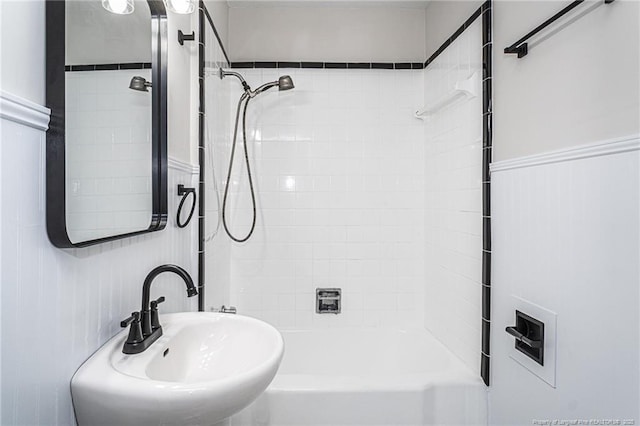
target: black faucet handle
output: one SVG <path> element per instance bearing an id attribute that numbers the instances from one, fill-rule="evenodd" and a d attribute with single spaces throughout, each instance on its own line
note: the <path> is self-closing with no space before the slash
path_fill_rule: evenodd
<path id="1" fill-rule="evenodd" d="M 129 324 L 139 322 L 140 320 L 140 312 L 133 312 L 130 317 L 129 317 L 125 319 L 120 322 L 120 326 L 123 328 L 127 327 Z"/>
<path id="2" fill-rule="evenodd" d="M 120 324 L 123 328 L 130 324 L 131 326 L 129 332 L 128 337 L 125 343 L 125 348 L 127 344 L 128 345 L 134 345 L 142 342 L 143 338 L 140 320 L 140 312 L 133 312 L 130 317 L 120 322 Z M 129 351 L 124 353 L 130 353 Z"/>
<path id="3" fill-rule="evenodd" d="M 164 302 L 166 297 L 162 296 L 157 299 L 153 301 L 150 302 L 150 306 L 151 310 L 156 310 L 158 305 Z"/>
<path id="4" fill-rule="evenodd" d="M 162 296 L 155 300 L 150 302 L 150 318 L 151 330 L 154 331 L 160 328 L 159 317 L 157 305 L 165 301 L 165 297 Z"/>

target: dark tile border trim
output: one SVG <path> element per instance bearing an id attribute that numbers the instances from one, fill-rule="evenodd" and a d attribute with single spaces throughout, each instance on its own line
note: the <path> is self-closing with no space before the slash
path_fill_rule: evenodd
<path id="1" fill-rule="evenodd" d="M 491 240 L 491 178 L 489 169 L 492 158 L 492 0 L 487 0 L 479 9 L 482 16 L 482 35 L 483 99 L 482 136 L 483 140 L 482 171 L 482 204 L 483 228 L 482 239 L 483 243 L 482 262 L 482 340 L 481 365 L 481 376 L 486 386 L 490 385 L 490 364 L 491 296 L 491 259 L 492 255 Z"/>
<path id="2" fill-rule="evenodd" d="M 65 72 L 93 71 L 101 71 L 124 70 L 151 69 L 152 65 L 151 63 L 141 62 L 137 62 L 135 63 L 121 63 L 99 64 L 73 65 L 65 65 Z"/>
<path id="3" fill-rule="evenodd" d="M 315 69 L 377 69 L 400 70 L 409 70 L 424 69 L 424 64 L 420 62 L 400 62 L 398 63 L 388 62 L 321 62 L 306 61 L 294 62 L 288 61 L 284 62 L 262 61 L 243 61 L 241 62 L 230 62 L 231 68 L 246 69 L 250 69 L 254 68 L 258 69 L 271 68 L 292 68 Z"/>
<path id="4" fill-rule="evenodd" d="M 210 24 L 228 64 L 229 60 L 216 28 L 203 0 L 200 0 L 198 17 L 199 21 L 198 65 L 199 79 L 199 108 L 198 119 L 199 132 L 198 155 L 199 168 L 198 187 L 198 278 L 197 286 L 198 290 L 198 311 L 204 311 L 205 307 L 205 226 L 205 164 L 206 160 L 205 143 L 205 70 L 206 63 L 205 52 L 206 41 L 205 24 L 205 19 Z"/>

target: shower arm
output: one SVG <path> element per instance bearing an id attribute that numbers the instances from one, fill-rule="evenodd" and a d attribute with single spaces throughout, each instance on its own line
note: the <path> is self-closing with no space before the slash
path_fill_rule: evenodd
<path id="1" fill-rule="evenodd" d="M 246 94 L 251 98 L 252 98 L 265 91 L 271 88 L 279 86 L 279 81 L 275 81 L 263 84 L 264 85 L 259 86 L 256 90 L 252 90 L 248 84 L 244 79 L 241 74 L 231 71 L 227 71 L 221 68 L 219 70 L 219 75 L 220 79 L 229 76 L 233 76 L 239 79 L 241 83 Z"/>
<path id="2" fill-rule="evenodd" d="M 251 93 L 251 89 L 247 82 L 244 79 L 241 74 L 231 71 L 226 71 L 221 68 L 219 70 L 219 75 L 220 79 L 222 79 L 227 76 L 233 76 L 239 79 L 246 93 Z"/>

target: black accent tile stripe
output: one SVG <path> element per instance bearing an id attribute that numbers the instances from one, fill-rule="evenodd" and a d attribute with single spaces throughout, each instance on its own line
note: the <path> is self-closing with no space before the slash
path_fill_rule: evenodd
<path id="1" fill-rule="evenodd" d="M 483 71 L 482 76 L 483 80 L 489 78 L 491 78 L 492 74 L 492 61 L 483 61 Z M 492 44 L 486 44 L 483 48 L 483 57 L 491 58 L 492 56 Z"/>
<path id="2" fill-rule="evenodd" d="M 492 121 L 491 112 L 488 112 L 483 115 L 483 148 L 492 148 Z"/>
<path id="3" fill-rule="evenodd" d="M 491 269 L 490 267 L 484 268 L 485 265 L 490 266 L 491 264 L 491 252 L 486 251 L 482 251 L 482 262 L 483 266 L 482 275 L 482 284 L 486 286 L 491 286 Z"/>
<path id="4" fill-rule="evenodd" d="M 492 85 L 492 78 L 487 78 L 482 81 L 483 101 L 483 112 L 488 112 L 492 111 L 491 101 Z"/>
<path id="5" fill-rule="evenodd" d="M 254 68 L 254 62 L 233 62 L 229 65 L 231 65 L 231 68 Z"/>
<path id="6" fill-rule="evenodd" d="M 491 302 L 490 304 L 491 296 L 491 287 L 482 285 L 482 312 L 483 326 L 485 322 L 490 322 L 491 318 Z M 489 354 L 488 349 L 483 348 L 482 352 Z M 484 336 L 483 339 L 484 341 Z"/>
<path id="7" fill-rule="evenodd" d="M 205 52 L 206 41 L 205 22 L 205 18 L 207 18 L 213 29 L 222 50 L 227 60 L 226 53 L 220 41 L 218 34 L 205 6 L 203 0 L 199 0 L 199 41 L 198 45 L 199 55 L 199 122 L 199 143 L 198 147 L 199 169 L 198 202 L 198 291 L 198 310 L 204 312 L 205 308 L 205 211 L 205 155 L 205 122 L 206 118 L 205 113 L 205 67 L 206 63 Z"/>
<path id="8" fill-rule="evenodd" d="M 482 353 L 490 356 L 490 321 L 484 321 L 483 319 L 482 324 Z M 483 300 L 484 298 L 484 291 L 483 293 Z"/>
<path id="9" fill-rule="evenodd" d="M 482 170 L 482 182 L 490 182 L 490 166 L 492 159 L 492 147 L 483 147 Z"/>
<path id="10" fill-rule="evenodd" d="M 390 69 L 390 70 L 394 69 L 394 64 L 392 63 L 372 63 L 371 66 L 372 69 Z"/>
<path id="11" fill-rule="evenodd" d="M 277 62 L 277 67 L 280 68 L 301 68 L 301 63 L 299 62 Z"/>
<path id="12" fill-rule="evenodd" d="M 485 217 L 489 217 L 491 216 L 491 212 L 490 189 L 490 181 L 488 182 L 484 182 L 482 185 L 482 215 Z"/>
<path id="13" fill-rule="evenodd" d="M 484 383 L 489 387 L 490 367 L 490 357 L 482 352 L 481 357 L 481 376 L 483 379 Z"/>
<path id="14" fill-rule="evenodd" d="M 412 69 L 412 63 L 395 63 L 394 66 L 394 68 L 399 70 L 402 69 Z"/>
<path id="15" fill-rule="evenodd" d="M 123 70 L 140 69 L 144 69 L 144 64 L 142 63 L 130 63 L 126 64 L 120 64 L 119 69 Z"/>
<path id="16" fill-rule="evenodd" d="M 491 77 L 492 73 L 491 67 L 491 63 L 484 63 L 483 66 L 483 80 Z M 489 44 L 485 44 L 483 47 L 483 57 L 488 57 L 488 58 L 492 57 L 492 45 L 490 42 Z"/>
<path id="17" fill-rule="evenodd" d="M 72 65 L 71 67 L 71 71 L 95 71 L 95 65 Z"/>
<path id="18" fill-rule="evenodd" d="M 491 250 L 491 219 L 488 217 L 483 217 L 483 251 L 488 252 L 492 251 Z"/>
<path id="19" fill-rule="evenodd" d="M 483 381 L 488 387 L 490 384 L 490 360 L 491 302 L 491 251 L 492 247 L 491 228 L 491 183 L 490 166 L 492 159 L 492 15 L 492 0 L 488 0 L 478 9 L 482 15 L 482 42 L 483 96 L 483 113 L 482 120 L 483 124 L 482 189 L 483 220 L 482 239 L 483 243 L 482 262 L 482 347 L 480 372 Z"/>
<path id="20" fill-rule="evenodd" d="M 118 70 L 119 68 L 117 64 L 99 64 L 95 65 L 95 71 L 108 70 Z M 143 69 L 143 67 L 139 68 L 142 69 Z M 130 69 L 132 68 L 127 68 Z"/>
<path id="21" fill-rule="evenodd" d="M 254 67 L 257 68 L 277 68 L 277 64 L 276 62 L 264 61 L 260 62 L 256 61 L 255 63 L 254 61 Z"/>
<path id="22" fill-rule="evenodd" d="M 322 62 L 301 62 L 301 66 L 302 68 L 313 69 L 320 69 L 324 68 L 324 63 Z"/>
<path id="23" fill-rule="evenodd" d="M 86 71 L 97 71 L 120 70 L 128 70 L 147 69 L 151 69 L 151 63 L 110 63 L 108 64 L 97 64 L 75 65 L 65 65 L 65 71 L 69 72 Z"/>
<path id="24" fill-rule="evenodd" d="M 266 61 L 268 62 L 254 62 L 253 65 L 256 68 L 278 68 L 278 63 L 276 62 L 270 62 Z"/>
<path id="25" fill-rule="evenodd" d="M 248 69 L 255 68 L 292 68 L 315 69 L 373 69 L 420 70 L 424 68 L 423 62 L 403 62 L 399 63 L 385 62 L 375 62 L 371 63 L 367 62 L 313 62 L 303 61 L 299 62 L 293 61 L 280 62 L 266 61 L 249 62 L 233 62 L 229 64 L 233 68 L 244 68 Z"/>
<path id="26" fill-rule="evenodd" d="M 483 18 L 482 27 L 482 42 L 483 46 L 488 44 L 492 42 L 492 17 L 491 13 L 489 13 L 491 5 L 486 3 L 482 7 L 482 20 Z"/>
<path id="27" fill-rule="evenodd" d="M 370 69 L 371 67 L 371 63 L 362 63 L 351 62 L 347 63 L 347 68 L 350 69 Z"/>

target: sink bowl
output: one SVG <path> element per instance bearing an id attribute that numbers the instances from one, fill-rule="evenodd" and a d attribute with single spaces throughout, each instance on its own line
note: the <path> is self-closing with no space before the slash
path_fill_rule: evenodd
<path id="1" fill-rule="evenodd" d="M 124 330 L 109 341 L 88 359 L 77 371 L 71 381 L 71 390 L 77 421 L 80 426 L 91 425 L 214 425 L 241 410 L 255 400 L 268 386 L 277 372 L 284 352 L 284 344 L 281 334 L 269 324 L 252 318 L 231 314 L 197 312 L 162 315 L 160 319 L 164 334 L 144 352 L 134 355 L 122 354 L 122 347 L 129 331 Z"/>

